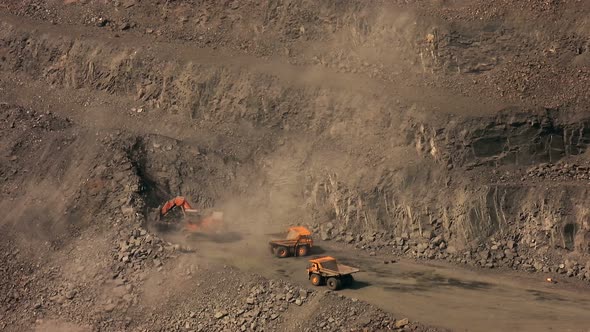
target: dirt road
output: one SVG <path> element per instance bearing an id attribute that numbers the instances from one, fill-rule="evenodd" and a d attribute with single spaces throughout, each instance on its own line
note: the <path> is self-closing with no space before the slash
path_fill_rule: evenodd
<path id="1" fill-rule="evenodd" d="M 421 264 L 406 260 L 402 260 L 396 263 L 384 264 L 384 260 L 389 260 L 395 257 L 372 257 L 363 252 L 320 240 L 313 254 L 327 254 L 340 258 L 345 263 L 362 268 L 362 272 L 356 275 L 356 284 L 353 288 L 339 291 L 344 295 L 366 301 L 388 311 L 404 315 L 411 319 L 419 319 L 426 323 L 451 329 L 455 331 L 588 331 L 590 306 L 589 289 L 570 291 L 566 284 L 547 284 L 542 275 L 492 271 L 473 271 L 441 263 Z M 305 270 L 307 260 L 303 258 L 277 259 L 270 254 L 264 244 L 274 235 L 258 235 L 245 232 L 231 241 L 220 243 L 201 238 L 191 240 L 187 243 L 196 249 L 195 255 L 202 259 L 212 259 L 237 267 L 242 270 L 256 272 L 268 277 L 286 279 L 309 287 Z"/>

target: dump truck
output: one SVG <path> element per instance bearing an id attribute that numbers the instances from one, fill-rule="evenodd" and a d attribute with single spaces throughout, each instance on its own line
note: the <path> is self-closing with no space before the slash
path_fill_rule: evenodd
<path id="1" fill-rule="evenodd" d="M 301 226 L 294 226 L 289 228 L 285 239 L 279 240 L 273 240 L 269 242 L 270 252 L 280 258 L 284 258 L 290 256 L 304 256 L 308 255 L 313 245 L 313 240 L 311 236 L 311 232 L 306 228 Z"/>
<path id="2" fill-rule="evenodd" d="M 329 256 L 325 256 L 309 260 L 309 264 L 307 268 L 308 278 L 314 286 L 320 286 L 326 284 L 329 289 L 333 290 L 337 290 L 343 287 L 348 287 L 352 285 L 354 281 L 352 274 L 359 272 L 360 269 L 341 264 L 334 258 Z"/>

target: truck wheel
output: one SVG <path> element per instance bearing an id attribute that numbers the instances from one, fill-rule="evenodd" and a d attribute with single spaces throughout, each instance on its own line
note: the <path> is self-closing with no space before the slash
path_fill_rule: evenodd
<path id="1" fill-rule="evenodd" d="M 288 249 L 284 247 L 278 247 L 276 250 L 276 256 L 280 258 L 284 258 L 288 256 Z"/>
<path id="2" fill-rule="evenodd" d="M 303 246 L 299 246 L 297 250 L 297 255 L 300 256 L 305 256 L 307 255 L 309 250 L 308 251 L 308 246 L 304 245 Z"/>
<path id="3" fill-rule="evenodd" d="M 337 290 L 341 288 L 341 280 L 334 278 L 329 278 L 327 281 L 327 285 L 330 290 Z"/>
<path id="4" fill-rule="evenodd" d="M 320 286 L 322 284 L 323 278 L 319 275 L 314 273 L 310 276 L 310 280 L 312 284 L 312 285 L 316 286 Z"/>

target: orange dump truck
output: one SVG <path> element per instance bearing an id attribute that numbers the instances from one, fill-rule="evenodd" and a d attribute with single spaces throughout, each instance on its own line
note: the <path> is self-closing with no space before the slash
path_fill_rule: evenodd
<path id="1" fill-rule="evenodd" d="M 307 256 L 313 245 L 313 240 L 311 236 L 311 233 L 307 228 L 299 226 L 295 226 L 289 228 L 286 238 L 279 240 L 274 240 L 269 242 L 271 254 L 272 253 L 280 258 L 291 256 Z"/>
<path id="2" fill-rule="evenodd" d="M 309 260 L 309 264 L 307 268 L 308 278 L 314 286 L 319 286 L 325 284 L 332 290 L 337 290 L 343 287 L 349 287 L 354 281 L 352 274 L 359 272 L 360 269 L 341 264 L 339 264 L 335 258 L 329 256 L 325 256 Z"/>

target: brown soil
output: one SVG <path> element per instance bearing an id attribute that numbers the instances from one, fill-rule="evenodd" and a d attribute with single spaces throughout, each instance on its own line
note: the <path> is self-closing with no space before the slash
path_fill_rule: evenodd
<path id="1" fill-rule="evenodd" d="M 589 325 L 590 227 L 586 202 L 590 178 L 588 154 L 590 115 L 590 6 L 582 1 L 294 1 L 52 0 L 0 1 L 0 208 L 4 212 L 0 222 L 0 329 L 10 331 L 275 331 L 350 330 L 586 331 Z M 277 259 L 269 254 L 265 242 L 291 224 L 308 224 L 319 244 L 314 255 L 329 254 L 361 269 L 354 287 L 337 292 L 311 287 L 305 273 L 305 258 Z M 222 211 L 230 228 L 222 236 L 187 238 L 151 217 L 163 200 L 184 195 L 195 207 Z"/>

